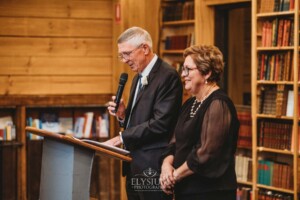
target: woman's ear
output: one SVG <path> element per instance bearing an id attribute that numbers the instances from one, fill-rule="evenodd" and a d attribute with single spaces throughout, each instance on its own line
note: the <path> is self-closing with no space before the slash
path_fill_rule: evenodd
<path id="1" fill-rule="evenodd" d="M 212 73 L 213 72 L 209 71 L 208 74 L 205 75 L 205 80 L 208 80 L 210 77 Z"/>

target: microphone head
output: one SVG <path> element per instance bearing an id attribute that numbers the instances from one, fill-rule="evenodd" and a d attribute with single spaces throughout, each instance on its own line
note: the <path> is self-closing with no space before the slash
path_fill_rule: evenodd
<path id="1" fill-rule="evenodd" d="M 126 83 L 128 78 L 128 74 L 126 73 L 122 73 L 120 76 L 119 84 L 121 85 L 125 85 L 125 83 Z"/>

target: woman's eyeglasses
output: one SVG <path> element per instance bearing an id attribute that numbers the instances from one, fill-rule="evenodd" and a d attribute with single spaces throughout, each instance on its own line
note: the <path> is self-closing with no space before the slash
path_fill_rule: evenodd
<path id="1" fill-rule="evenodd" d="M 183 73 L 187 76 L 188 76 L 190 71 L 197 69 L 198 68 L 190 68 L 182 66 L 181 69 L 181 73 L 185 72 Z"/>

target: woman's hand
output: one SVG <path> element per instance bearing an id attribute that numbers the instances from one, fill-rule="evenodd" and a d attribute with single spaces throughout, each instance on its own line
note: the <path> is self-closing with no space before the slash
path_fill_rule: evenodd
<path id="1" fill-rule="evenodd" d="M 160 179 L 161 189 L 167 194 L 171 194 L 173 193 L 173 189 L 175 184 L 175 180 L 173 176 L 173 173 L 174 169 L 172 165 L 173 161 L 173 156 L 169 156 L 165 158 L 161 168 L 161 172 Z"/>

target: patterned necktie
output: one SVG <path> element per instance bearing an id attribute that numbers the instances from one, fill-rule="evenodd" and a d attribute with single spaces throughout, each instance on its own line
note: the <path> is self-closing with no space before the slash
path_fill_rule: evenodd
<path id="1" fill-rule="evenodd" d="M 138 84 L 136 90 L 137 90 L 134 95 L 135 95 L 133 101 L 131 109 L 129 116 L 128 123 L 127 121 L 127 126 L 126 126 L 127 128 L 130 127 L 130 123 L 132 108 L 134 107 L 136 100 L 137 97 L 139 92 L 140 92 L 140 91 L 142 87 L 142 85 L 141 80 L 142 76 L 143 75 L 139 74 L 137 84 Z"/>
<path id="2" fill-rule="evenodd" d="M 138 79 L 138 85 L 139 83 L 138 88 L 137 94 L 139 94 L 140 91 L 142 87 L 142 81 L 141 83 L 142 76 L 140 73 Z"/>

